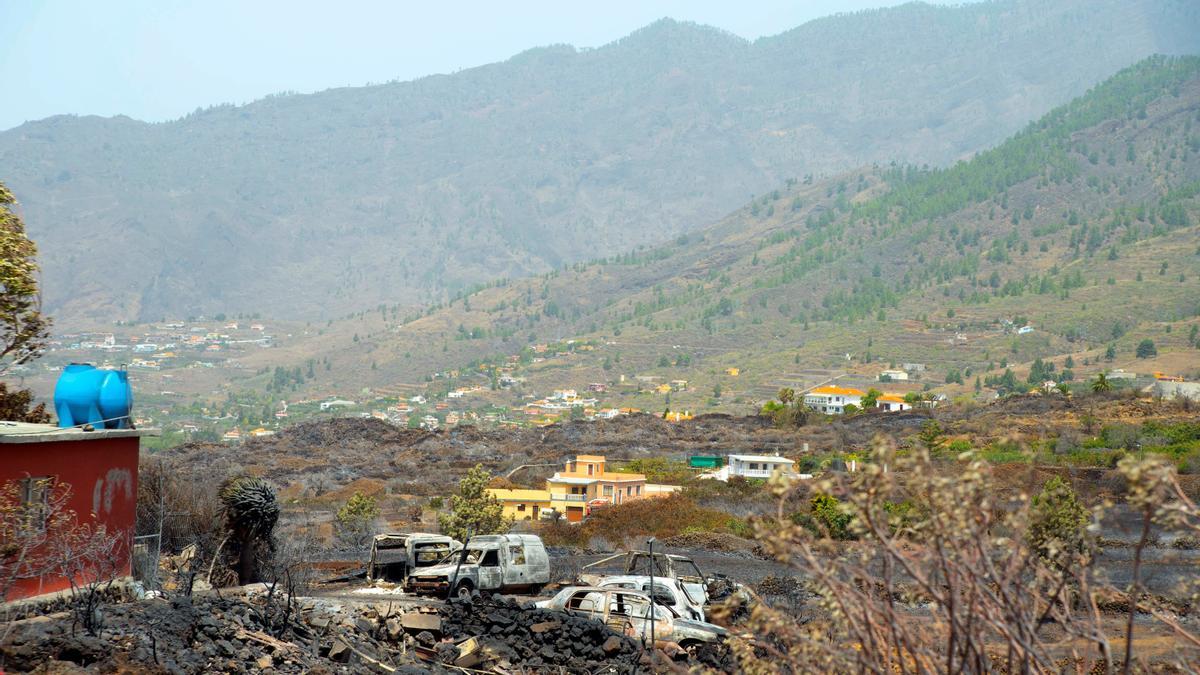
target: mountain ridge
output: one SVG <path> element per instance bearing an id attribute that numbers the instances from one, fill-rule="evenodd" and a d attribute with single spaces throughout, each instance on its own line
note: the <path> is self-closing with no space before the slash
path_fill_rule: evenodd
<path id="1" fill-rule="evenodd" d="M 1147 52 L 1195 49 L 1195 37 L 1180 37 L 1190 25 L 1200 30 L 1200 11 L 1182 2 L 1091 3 L 1063 0 L 1052 5 L 1015 1 L 945 8 L 916 5 L 824 19 L 751 44 L 715 29 L 662 21 L 599 49 L 526 52 L 507 61 L 409 82 L 278 97 L 202 111 L 175 122 L 142 126 L 134 120 L 57 118 L 0 133 L 0 171 L 22 201 L 30 231 L 44 251 L 46 305 L 65 325 L 117 319 L 157 320 L 166 315 L 253 311 L 275 316 L 315 318 L 379 304 L 419 305 L 498 276 L 517 277 L 663 240 L 717 218 L 747 197 L 796 176 L 833 172 L 890 158 L 943 165 L 997 141 L 1046 109 Z M 134 254 L 140 265 L 114 268 L 105 261 Z M 738 59 L 716 56 L 710 42 L 742 54 Z M 1122 40 L 1101 46 L 1088 29 Z"/>
<path id="2" fill-rule="evenodd" d="M 945 170 L 871 166 L 823 181 L 797 181 L 669 244 L 584 263 L 528 280 L 499 280 L 419 314 L 403 316 L 394 309 L 353 314 L 270 358 L 298 364 L 311 357 L 332 365 L 312 383 L 318 392 L 336 393 L 340 382 L 386 388 L 390 383 L 418 381 L 436 371 L 462 371 L 462 382 L 511 364 L 513 354 L 536 355 L 529 346 L 573 339 L 596 348 L 540 364 L 524 358 L 519 366 L 535 391 L 613 381 L 614 371 L 702 382 L 699 396 L 671 395 L 700 411 L 711 405 L 704 394 L 725 367 L 740 367 L 747 382 L 774 382 L 795 358 L 794 370 L 869 371 L 882 361 L 929 361 L 939 383 L 954 372 L 1001 377 L 1005 365 L 1073 354 L 1080 367 L 1112 347 L 1128 355 L 1140 339 L 1153 338 L 1170 364 L 1196 365 L 1191 327 L 1200 325 L 1200 250 L 1196 246 L 1200 211 L 1200 58 L 1148 60 L 1131 67 L 972 160 Z M 1037 332 L 1020 340 L 1000 328 L 1002 320 L 1033 323 Z M 649 407 L 648 393 L 621 402 Z"/>

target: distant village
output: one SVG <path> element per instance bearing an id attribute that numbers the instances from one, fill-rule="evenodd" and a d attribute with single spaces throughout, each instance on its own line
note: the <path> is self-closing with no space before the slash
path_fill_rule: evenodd
<path id="1" fill-rule="evenodd" d="M 331 396 L 304 396 L 302 368 L 275 368 L 276 389 L 183 394 L 170 388 L 178 371 L 197 369 L 246 369 L 238 358 L 250 351 L 278 347 L 280 338 L 259 319 L 166 321 L 146 326 L 116 326 L 113 331 L 56 335 L 49 345 L 47 356 L 32 366 L 19 367 L 14 374 L 56 373 L 69 362 L 82 361 L 156 375 L 163 389 L 140 388 L 142 415 L 134 423 L 164 429 L 163 445 L 192 440 L 232 443 L 274 434 L 282 427 L 309 419 L 333 416 L 369 417 L 401 427 L 434 431 L 466 425 L 512 427 L 545 426 L 569 420 L 606 420 L 646 411 L 674 423 L 692 419 L 697 412 L 685 406 L 671 406 L 672 397 L 697 400 L 696 385 L 686 379 L 649 372 L 607 375 L 605 379 L 538 393 L 526 377 L 555 359 L 604 350 L 616 343 L 584 339 L 530 345 L 517 353 L 427 375 L 425 384 L 378 388 Z M 930 390 L 954 379 L 949 373 L 935 376 L 924 362 L 893 363 L 869 374 L 861 368 L 841 370 L 803 369 L 778 387 L 761 383 L 747 386 L 740 401 L 749 409 L 773 398 L 781 387 L 793 388 L 798 403 L 819 414 L 838 415 L 868 411 L 891 412 L 934 407 L 948 400 L 946 394 Z M 1115 386 L 1161 389 L 1160 396 L 1200 397 L 1200 386 L 1163 373 L 1137 374 L 1113 368 L 1106 375 Z M 1048 369 L 1033 385 L 992 377 L 983 388 L 976 382 L 975 398 L 983 402 L 1017 389 L 1059 393 L 1065 386 L 1052 377 L 1072 378 L 1071 372 Z M 1022 322 L 1003 321 L 1002 332 L 1027 336 L 1035 329 Z M 746 378 L 739 366 L 722 366 L 720 376 L 729 384 Z M 307 377 L 311 378 L 314 365 L 310 360 Z"/>

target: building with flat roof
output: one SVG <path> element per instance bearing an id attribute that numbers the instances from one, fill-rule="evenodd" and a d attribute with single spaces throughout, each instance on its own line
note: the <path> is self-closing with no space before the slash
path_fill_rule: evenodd
<path id="1" fill-rule="evenodd" d="M 104 560 L 96 560 L 94 565 L 78 565 L 80 569 L 103 569 L 119 578 L 131 576 L 138 486 L 139 437 L 159 435 L 157 430 L 133 429 L 93 429 L 89 426 L 61 428 L 54 425 L 0 421 L 0 485 L 4 488 L 0 500 L 16 500 L 11 506 L 21 509 L 28 518 L 24 526 L 38 528 L 42 543 L 28 552 L 30 562 L 85 528 L 94 536 L 99 532 L 111 538 Z M 53 566 L 31 563 L 18 570 L 17 578 L 0 601 L 8 601 L 66 590 L 72 581 Z"/>
<path id="2" fill-rule="evenodd" d="M 678 486 L 648 485 L 643 474 L 607 471 L 606 457 L 596 455 L 580 455 L 565 462 L 564 468 L 546 480 L 545 490 L 505 489 L 488 489 L 504 506 L 504 515 L 518 520 L 537 519 L 543 511 L 550 509 L 566 517 L 569 522 L 581 522 L 594 507 L 620 504 L 631 500 L 654 496 L 665 496 L 676 490 Z"/>
<path id="3" fill-rule="evenodd" d="M 866 395 L 864 391 L 852 388 L 828 385 L 815 388 L 806 393 L 803 400 L 804 404 L 815 411 L 827 414 L 843 414 L 847 405 L 861 406 L 862 397 Z"/>
<path id="4" fill-rule="evenodd" d="M 795 475 L 793 460 L 777 455 L 738 455 L 726 456 L 725 465 L 715 471 L 702 474 L 698 478 L 726 481 L 735 476 L 750 479 L 762 479 L 769 478 L 778 473 L 785 475 Z"/>

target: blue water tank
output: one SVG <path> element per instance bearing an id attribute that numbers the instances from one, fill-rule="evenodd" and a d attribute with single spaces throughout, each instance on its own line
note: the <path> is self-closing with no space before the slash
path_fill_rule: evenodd
<path id="1" fill-rule="evenodd" d="M 78 364 L 72 363 L 65 368 L 55 387 L 54 404 L 60 427 L 71 427 L 89 424 L 98 429 L 131 429 L 130 413 L 132 405 L 132 392 L 126 371 L 99 369 L 89 364 Z"/>

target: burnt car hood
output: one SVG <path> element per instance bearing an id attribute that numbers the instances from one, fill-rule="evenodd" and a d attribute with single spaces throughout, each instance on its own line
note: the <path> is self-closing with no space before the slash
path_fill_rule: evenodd
<path id="1" fill-rule="evenodd" d="M 704 632 L 710 632 L 722 638 L 729 636 L 729 631 L 722 627 L 714 624 L 681 618 L 673 618 L 672 623 L 678 628 L 686 628 L 692 630 Z"/>
<path id="2" fill-rule="evenodd" d="M 477 568 L 477 564 L 463 564 L 460 566 L 456 564 L 445 564 L 426 567 L 415 568 L 411 575 L 416 577 L 435 576 L 443 576 L 448 579 L 453 577 L 457 568 L 460 576 L 464 573 Z"/>

